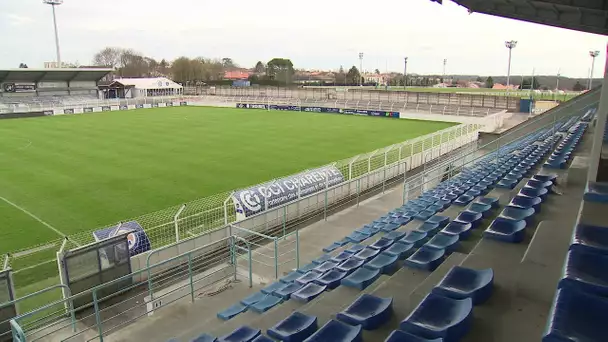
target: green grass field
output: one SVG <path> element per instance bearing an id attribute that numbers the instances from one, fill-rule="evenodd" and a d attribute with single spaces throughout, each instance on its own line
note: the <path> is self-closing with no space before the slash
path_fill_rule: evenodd
<path id="1" fill-rule="evenodd" d="M 0 214 L 3 219 L 0 231 L 0 254 L 47 242 L 68 235 L 92 229 L 210 195 L 254 184 L 349 157 L 449 127 L 451 123 L 321 114 L 191 107 L 166 108 L 0 121 Z"/>

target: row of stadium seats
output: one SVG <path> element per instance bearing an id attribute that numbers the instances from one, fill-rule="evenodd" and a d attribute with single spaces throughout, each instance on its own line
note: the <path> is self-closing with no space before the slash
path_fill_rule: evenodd
<path id="1" fill-rule="evenodd" d="M 456 266 L 458 257 L 450 262 L 453 253 L 462 249 L 460 243 L 476 237 L 501 242 L 519 243 L 527 226 L 533 223 L 543 204 L 552 193 L 558 176 L 536 172 L 536 167 L 543 164 L 547 154 L 575 148 L 586 127 L 575 120 L 566 120 L 549 129 L 534 133 L 503 147 L 500 152 L 488 155 L 472 167 L 463 169 L 459 175 L 423 193 L 417 198 L 389 212 L 323 249 L 324 254 L 302 267 L 243 299 L 232 307 L 216 314 L 224 324 L 214 329 L 217 339 L 206 333 L 193 341 L 271 341 L 277 339 L 288 341 L 388 341 L 457 341 L 471 329 L 473 305 L 482 305 L 492 292 L 494 272 L 491 268 L 483 269 Z M 430 280 L 435 275 L 446 274 L 410 311 L 395 306 L 402 293 L 382 291 L 382 286 L 394 282 L 399 274 L 408 269 L 426 271 Z M 499 202 L 499 195 L 514 191 L 503 208 Z M 372 332 L 389 329 L 379 340 Z M 491 222 L 481 235 L 475 233 L 486 222 Z M 359 293 L 356 298 L 345 300 L 347 294 Z M 345 301 L 335 305 L 331 303 L 338 298 Z M 563 136 L 564 140 L 552 151 Z M 254 313 L 241 317 L 243 312 Z"/>

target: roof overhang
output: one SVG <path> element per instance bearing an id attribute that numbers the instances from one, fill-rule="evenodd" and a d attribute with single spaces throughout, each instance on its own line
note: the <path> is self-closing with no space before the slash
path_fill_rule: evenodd
<path id="1" fill-rule="evenodd" d="M 85 68 L 40 69 L 21 68 L 19 69 L 10 69 L 0 70 L 0 83 L 9 82 L 36 82 L 34 83 L 45 81 L 65 81 L 69 82 L 76 81 L 92 81 L 97 82 L 112 71 L 112 69 Z"/>
<path id="2" fill-rule="evenodd" d="M 557 27 L 604 35 L 608 35 L 608 0 L 451 0 L 454 2 L 468 9 L 470 12 L 487 14 Z M 442 3 L 442 0 L 430 0 L 435 2 Z"/>

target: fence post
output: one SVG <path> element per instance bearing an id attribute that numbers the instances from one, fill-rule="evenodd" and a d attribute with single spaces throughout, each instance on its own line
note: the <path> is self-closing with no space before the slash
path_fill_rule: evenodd
<path id="1" fill-rule="evenodd" d="M 179 216 L 185 208 L 186 206 L 184 203 L 179 209 L 175 216 L 174 217 L 174 224 L 175 232 L 176 242 L 179 242 L 180 240 L 180 235 L 179 231 L 178 218 Z"/>
<path id="2" fill-rule="evenodd" d="M 194 296 L 194 287 L 193 283 L 192 264 L 191 255 L 189 252 L 188 257 L 188 271 L 189 279 L 191 294 L 191 300 L 193 303 L 195 299 Z"/>
<path id="3" fill-rule="evenodd" d="M 274 254 L 275 272 L 275 279 L 278 279 L 278 272 L 279 274 L 278 267 L 278 249 L 277 238 L 275 238 L 274 241 Z"/>
<path id="4" fill-rule="evenodd" d="M 299 229 L 296 229 L 296 265 L 296 269 L 299 269 L 300 267 L 299 250 Z"/>
<path id="5" fill-rule="evenodd" d="M 228 215 L 227 204 L 230 199 L 234 194 L 234 192 L 231 192 L 231 193 L 228 197 L 224 202 L 224 224 L 227 225 L 228 225 Z"/>
<path id="6" fill-rule="evenodd" d="M 386 192 L 385 191 L 386 174 L 387 158 L 388 152 L 392 149 L 392 145 L 384 154 L 384 159 L 383 176 L 382 193 Z"/>
<path id="7" fill-rule="evenodd" d="M 101 324 L 101 319 L 99 311 L 99 307 L 97 297 L 97 290 L 95 289 L 92 294 L 93 298 L 93 303 L 94 307 L 96 324 L 98 329 L 99 338 L 100 342 L 103 342 L 103 330 Z"/>
<path id="8" fill-rule="evenodd" d="M 404 180 L 403 202 L 404 206 L 407 202 L 409 194 L 409 183 L 407 183 Z"/>
<path id="9" fill-rule="evenodd" d="M 285 239 L 286 231 L 286 215 L 287 205 L 286 203 L 283 207 L 283 236 Z"/>
<path id="10" fill-rule="evenodd" d="M 325 194 L 324 213 L 324 220 L 327 221 L 327 216 L 328 198 L 328 190 L 329 192 L 328 183 L 328 174 L 326 171 L 324 174 L 325 178 Z"/>
<path id="11" fill-rule="evenodd" d="M 361 156 L 359 155 L 355 156 L 349 163 L 349 178 L 348 178 L 349 180 L 352 179 L 353 175 L 352 174 L 352 169 L 353 163 Z"/>
<path id="12" fill-rule="evenodd" d="M 359 206 L 359 202 L 360 190 L 360 178 L 358 178 L 357 181 L 357 207 Z"/>

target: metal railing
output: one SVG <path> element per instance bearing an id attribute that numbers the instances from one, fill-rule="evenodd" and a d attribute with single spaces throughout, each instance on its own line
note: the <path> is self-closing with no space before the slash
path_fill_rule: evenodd
<path id="1" fill-rule="evenodd" d="M 69 294 L 66 298 L 49 303 L 37 309 L 20 315 L 11 320 L 12 332 L 14 340 L 30 342 L 61 335 L 64 341 L 83 338 L 87 340 L 96 338 L 103 342 L 104 337 L 126 325 L 133 322 L 185 297 L 190 297 L 191 302 L 195 301 L 196 293 L 219 282 L 232 279 L 236 280 L 238 264 L 234 262 L 237 258 L 234 246 L 243 239 L 238 236 L 230 236 L 167 259 L 127 275 L 74 295 Z M 155 277 L 158 285 L 155 297 L 151 287 L 148 297 L 133 306 L 134 299 L 141 297 L 141 292 L 135 290 L 149 284 L 147 276 Z M 42 322 L 40 318 L 33 319 L 46 311 L 57 307 L 63 308 L 64 312 L 51 317 L 45 316 L 48 321 Z M 75 308 L 70 304 L 86 297 L 92 297 L 92 304 Z M 119 284 L 129 284 L 110 294 L 105 294 L 103 290 Z M 119 296 L 121 300 L 102 307 L 100 303 Z M 58 285 L 31 295 L 34 296 L 62 285 Z M 252 251 L 245 247 L 244 251 L 249 257 Z M 77 320 L 74 314 L 79 311 L 83 311 Z M 162 272 L 154 273 L 154 268 L 161 268 Z M 215 257 L 210 256 L 207 251 L 213 251 Z M 252 287 L 251 272 L 248 285 Z M 129 314 L 129 319 L 124 318 L 124 314 Z M 92 310 L 90 314 L 85 309 Z M 84 323 L 94 321 L 94 324 Z"/>

